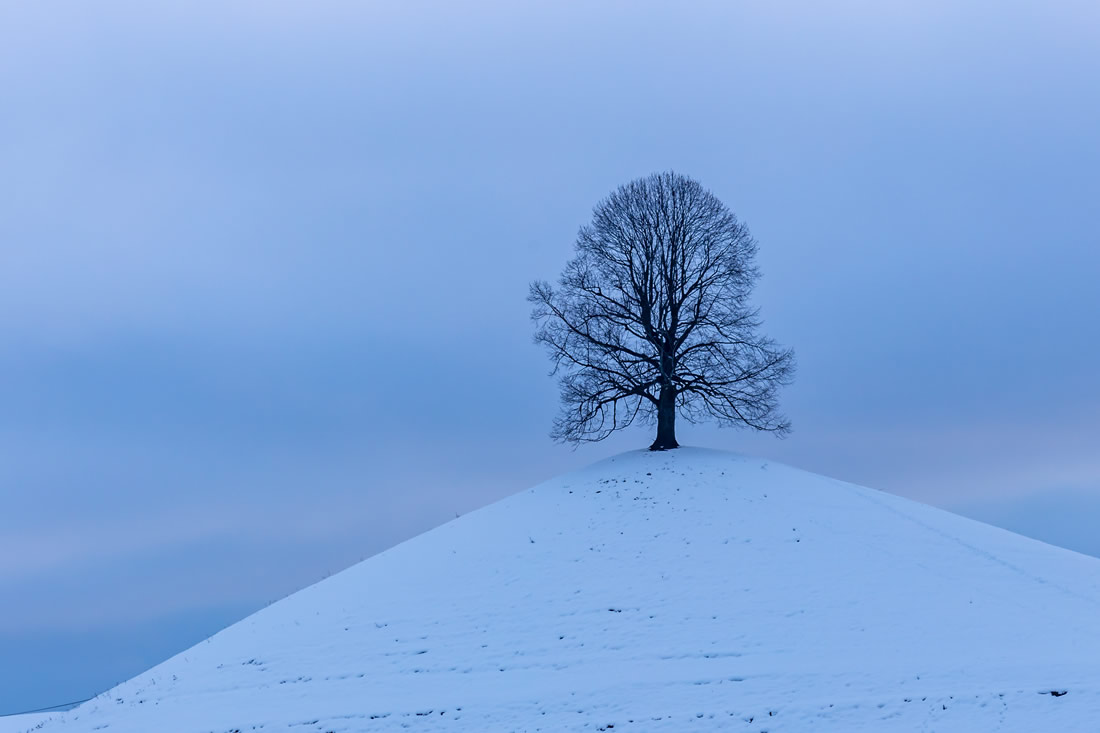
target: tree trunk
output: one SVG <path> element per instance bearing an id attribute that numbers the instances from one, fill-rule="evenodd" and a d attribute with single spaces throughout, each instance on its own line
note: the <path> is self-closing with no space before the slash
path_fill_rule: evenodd
<path id="1" fill-rule="evenodd" d="M 675 399 L 676 395 L 675 388 L 670 385 L 662 385 L 659 398 L 658 413 L 658 423 L 656 440 L 650 445 L 650 450 L 663 450 L 674 449 L 679 447 L 675 437 L 675 424 L 676 410 Z"/>

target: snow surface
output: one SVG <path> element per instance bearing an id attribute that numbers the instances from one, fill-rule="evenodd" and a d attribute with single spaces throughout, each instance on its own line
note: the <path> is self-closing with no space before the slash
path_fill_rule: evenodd
<path id="1" fill-rule="evenodd" d="M 51 717 L 55 713 L 40 713 L 36 714 L 11 715 L 0 717 L 0 733 L 26 733 L 26 731 L 33 729 L 43 721 Z"/>
<path id="2" fill-rule="evenodd" d="M 278 731 L 710 731 L 1100 731 L 1100 561 L 893 496 L 765 461 L 712 451 L 682 449 L 665 453 L 631 452 L 554 480 L 457 519 L 294 594 L 107 693 L 42 725 L 45 733 L 100 730 L 108 733 Z"/>

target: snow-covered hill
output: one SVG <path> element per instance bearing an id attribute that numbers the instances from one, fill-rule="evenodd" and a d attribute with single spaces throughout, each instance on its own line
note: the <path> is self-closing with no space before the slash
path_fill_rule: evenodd
<path id="1" fill-rule="evenodd" d="M 446 524 L 289 597 L 102 696 L 41 725 L 44 732 L 181 733 L 256 731 L 673 731 L 1100 731 L 1100 561 L 1043 544 L 923 505 L 765 461 L 710 451 L 683 449 L 667 453 L 631 452 L 564 476 Z"/>

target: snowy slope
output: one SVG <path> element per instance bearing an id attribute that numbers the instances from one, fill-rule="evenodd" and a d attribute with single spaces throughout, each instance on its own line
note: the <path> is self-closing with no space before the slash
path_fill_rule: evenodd
<path id="1" fill-rule="evenodd" d="M 771 463 L 712 451 L 684 449 L 667 453 L 631 452 L 536 487 L 431 531 L 285 599 L 117 688 L 41 726 L 46 733 L 105 730 L 111 733 L 273 731 L 693 731 L 1053 731 L 1100 731 L 1100 561 L 892 496 Z"/>
<path id="2" fill-rule="evenodd" d="M 39 713 L 35 714 L 12 715 L 0 717 L 0 733 L 24 733 L 29 730 L 33 729 L 43 721 L 51 717 L 55 713 Z"/>

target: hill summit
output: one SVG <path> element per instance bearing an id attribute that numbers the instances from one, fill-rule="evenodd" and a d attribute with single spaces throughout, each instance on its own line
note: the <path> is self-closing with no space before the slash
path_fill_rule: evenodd
<path id="1" fill-rule="evenodd" d="M 1095 730 L 1100 723 L 1100 561 L 890 495 L 758 459 L 685 447 L 674 452 L 631 452 L 557 478 L 443 525 L 274 604 L 132 680 L 38 727 L 44 732 L 180 733 L 404 731 L 890 731 Z"/>

